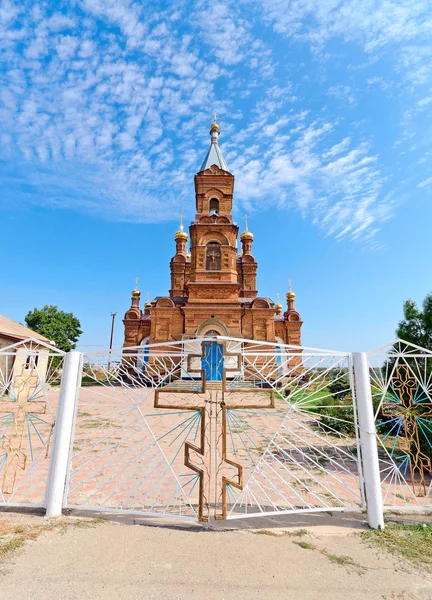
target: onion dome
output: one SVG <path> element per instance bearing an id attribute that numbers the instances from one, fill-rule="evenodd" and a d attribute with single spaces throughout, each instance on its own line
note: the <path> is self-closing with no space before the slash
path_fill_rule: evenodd
<path id="1" fill-rule="evenodd" d="M 174 239 L 177 241 L 179 239 L 187 240 L 188 238 L 188 234 L 184 231 L 183 222 L 183 215 L 180 215 L 180 226 L 179 230 L 175 233 Z"/>
<path id="2" fill-rule="evenodd" d="M 275 310 L 277 314 L 281 314 L 283 310 L 283 307 L 281 303 L 280 302 L 280 296 L 281 295 L 277 294 L 277 302 L 275 305 Z"/>
<path id="3" fill-rule="evenodd" d="M 144 305 L 144 309 L 149 309 L 153 306 L 152 305 L 150 301 L 150 294 L 151 293 L 147 292 L 147 297 L 146 301 Z"/>
<path id="4" fill-rule="evenodd" d="M 286 295 L 287 300 L 294 300 L 296 296 L 294 292 L 292 290 L 291 284 L 291 280 L 289 280 L 289 290 L 287 294 Z"/>
<path id="5" fill-rule="evenodd" d="M 136 277 L 136 284 L 135 288 L 132 292 L 131 294 L 132 298 L 137 298 L 139 299 L 141 295 L 141 293 L 138 288 L 139 279 L 140 278 Z"/>
<path id="6" fill-rule="evenodd" d="M 254 236 L 248 229 L 244 229 L 246 230 L 241 234 L 240 239 L 242 242 L 248 240 L 253 241 L 254 237 Z"/>
<path id="7" fill-rule="evenodd" d="M 182 225 L 179 230 L 175 233 L 174 239 L 176 240 L 181 239 L 187 240 L 188 239 L 188 235 L 184 230 Z"/>

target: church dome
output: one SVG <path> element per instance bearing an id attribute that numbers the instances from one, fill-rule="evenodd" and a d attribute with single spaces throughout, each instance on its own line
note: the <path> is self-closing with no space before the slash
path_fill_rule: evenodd
<path id="1" fill-rule="evenodd" d="M 187 240 L 188 238 L 188 234 L 184 231 L 183 226 L 184 225 L 181 225 L 179 230 L 175 233 L 174 239 L 176 240 L 181 239 Z"/>
<path id="2" fill-rule="evenodd" d="M 253 241 L 254 237 L 253 235 L 250 231 L 246 230 L 241 234 L 240 239 L 242 242 L 248 240 Z"/>
<path id="3" fill-rule="evenodd" d="M 141 293 L 138 289 L 134 289 L 132 292 L 132 297 L 135 298 L 139 298 L 141 294 Z"/>
<path id="4" fill-rule="evenodd" d="M 286 295 L 287 299 L 291 300 L 295 299 L 295 294 L 291 289 Z"/>

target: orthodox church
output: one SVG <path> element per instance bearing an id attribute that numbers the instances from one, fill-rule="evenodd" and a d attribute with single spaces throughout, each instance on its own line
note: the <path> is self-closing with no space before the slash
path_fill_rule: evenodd
<path id="1" fill-rule="evenodd" d="M 275 304 L 270 298 L 258 296 L 256 281 L 258 264 L 252 250 L 254 236 L 248 229 L 247 219 L 245 229 L 240 236 L 241 250 L 239 254 L 237 243 L 239 229 L 232 216 L 234 177 L 227 165 L 218 144 L 220 130 L 215 118 L 210 130 L 211 141 L 209 149 L 195 178 L 196 216 L 189 228 L 189 236 L 182 224 L 174 236 L 175 253 L 170 262 L 171 284 L 169 295 L 157 297 L 145 303 L 143 311 L 140 307 L 140 292 L 137 288 L 132 292 L 131 307 L 126 311 L 123 322 L 125 328 L 124 347 L 135 346 L 201 337 L 224 336 L 297 345 L 301 344 L 301 318 L 295 307 L 295 295 L 290 289 L 286 295 L 287 305 L 285 312 L 279 301 Z"/>

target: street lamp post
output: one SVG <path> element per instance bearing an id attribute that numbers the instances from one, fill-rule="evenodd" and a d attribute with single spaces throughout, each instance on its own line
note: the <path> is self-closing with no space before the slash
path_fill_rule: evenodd
<path id="1" fill-rule="evenodd" d="M 111 355 L 111 354 L 113 343 L 114 328 L 115 322 L 116 312 L 112 312 L 111 315 L 112 319 L 111 328 L 110 340 L 109 351 L 108 370 L 108 375 L 110 371 Z"/>

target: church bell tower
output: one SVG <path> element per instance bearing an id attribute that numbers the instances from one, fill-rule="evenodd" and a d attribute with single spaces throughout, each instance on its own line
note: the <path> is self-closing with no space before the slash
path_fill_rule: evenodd
<path id="1" fill-rule="evenodd" d="M 170 262 L 171 285 L 168 296 L 158 296 L 146 304 L 143 312 L 139 307 L 139 291 L 133 290 L 131 308 L 125 313 L 125 346 L 212 336 L 225 336 L 274 342 L 300 344 L 301 318 L 294 305 L 295 294 L 290 290 L 287 295 L 288 309 L 284 314 L 280 304 L 275 305 L 269 297 L 258 297 L 256 276 L 258 264 L 253 254 L 253 233 L 249 231 L 247 217 L 245 230 L 240 234 L 241 249 L 237 244 L 239 229 L 232 216 L 234 185 L 234 177 L 225 160 L 219 145 L 220 130 L 215 115 L 210 130 L 210 146 L 195 178 L 195 217 L 189 228 L 189 235 L 185 230 L 181 216 L 180 228 L 174 235 L 175 253 Z"/>

